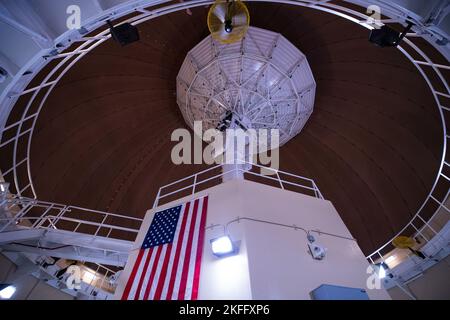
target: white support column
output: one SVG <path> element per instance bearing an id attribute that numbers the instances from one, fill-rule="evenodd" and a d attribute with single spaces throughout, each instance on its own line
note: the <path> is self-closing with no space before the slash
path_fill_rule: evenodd
<path id="1" fill-rule="evenodd" d="M 243 180 L 244 176 L 245 164 L 240 164 L 245 160 L 245 156 L 239 150 L 236 137 L 232 136 L 231 139 L 228 136 L 225 140 L 225 150 L 223 154 L 223 160 L 222 171 L 224 174 L 222 177 L 223 182 L 236 179 Z"/>

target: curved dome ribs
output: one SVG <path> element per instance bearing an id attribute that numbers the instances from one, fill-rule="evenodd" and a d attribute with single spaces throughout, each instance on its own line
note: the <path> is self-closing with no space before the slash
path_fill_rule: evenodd
<path id="1" fill-rule="evenodd" d="M 38 126 L 43 128 L 34 138 L 32 153 L 33 163 L 42 164 L 36 174 L 36 186 L 42 196 L 97 209 L 122 212 L 142 216 L 151 205 L 159 186 L 194 172 L 199 168 L 185 166 L 172 175 L 163 176 L 156 183 L 152 177 L 159 172 L 167 172 L 171 148 L 170 133 L 176 128 L 185 126 L 176 109 L 175 90 L 175 67 L 180 65 L 184 54 L 190 47 L 192 40 L 186 37 L 176 40 L 176 45 L 166 43 L 172 34 L 176 34 L 173 17 L 160 18 L 140 27 L 141 41 L 125 49 L 116 47 L 115 43 L 109 42 L 101 46 L 72 68 L 52 94 L 40 116 Z M 74 96 L 83 91 L 83 95 L 68 103 L 53 116 L 54 106 L 59 105 L 62 97 Z M 68 133 L 67 137 L 54 138 L 42 149 L 42 142 L 47 141 L 58 129 Z M 153 183 L 150 188 L 146 184 L 139 176 L 143 175 Z M 52 121 L 61 122 L 60 129 L 49 126 Z M 61 161 L 67 153 L 72 153 L 69 161 Z M 45 149 L 56 148 L 57 153 L 49 154 Z M 157 168 L 162 158 L 167 167 Z M 178 51 L 160 49 L 179 47 Z M 154 31 L 159 31 L 156 39 L 152 37 Z M 63 186 L 67 181 L 72 181 L 71 186 Z M 160 33 L 166 29 L 167 38 Z M 63 146 L 54 145 L 58 139 Z M 141 190 L 145 190 L 146 197 L 141 195 Z M 155 169 L 148 168 L 153 162 Z M 129 200 L 122 200 L 126 195 Z"/>
<path id="2" fill-rule="evenodd" d="M 403 228 L 419 209 L 423 217 L 428 218 L 436 211 L 436 204 L 428 197 L 431 189 L 437 200 L 442 201 L 448 194 L 449 182 L 440 175 L 443 143 L 441 115 L 444 110 L 436 107 L 436 96 L 445 108 L 449 100 L 442 95 L 434 96 L 427 83 L 445 93 L 447 88 L 430 66 L 421 66 L 426 79 L 402 52 L 393 48 L 378 49 L 367 41 L 368 30 L 339 17 L 310 8 L 280 4 L 248 2 L 252 26 L 267 29 L 281 34 L 306 56 L 316 82 L 316 97 L 313 112 L 301 133 L 280 148 L 280 169 L 314 179 L 325 197 L 332 202 L 364 252 L 368 253 L 378 248 Z M 31 144 L 30 165 L 35 189 L 40 199 L 123 213 L 141 217 L 151 205 L 159 187 L 203 169 L 205 165 L 174 165 L 169 158 L 174 142 L 169 141 L 172 131 L 177 128 L 187 128 L 176 102 L 176 77 L 187 52 L 209 34 L 206 24 L 207 7 L 192 8 L 192 17 L 181 11 L 161 16 L 139 24 L 141 41 L 122 48 L 111 40 L 104 41 L 76 63 L 53 89 L 39 115 Z M 406 40 L 403 50 L 417 60 L 422 60 L 419 54 L 409 53 L 409 41 L 424 50 L 432 60 L 442 64 L 449 64 L 436 50 L 419 39 Z M 23 101 L 11 113 L 9 124 L 20 119 Z M 2 155 L 0 165 L 3 172 L 11 166 L 11 161 Z M 26 164 L 17 173 L 19 180 L 27 181 Z M 26 154 L 26 140 L 18 148 L 18 154 Z M 15 135 L 3 134 L 3 142 Z M 13 182 L 12 172 L 5 177 Z M 50 65 L 41 73 L 49 73 Z M 429 199 L 422 208 L 424 199 Z M 445 125 L 450 121 L 447 115 Z M 439 179 L 434 190 L 437 175 Z M 446 152 L 447 164 L 450 159 Z"/>
<path id="3" fill-rule="evenodd" d="M 306 54 L 317 83 L 315 110 L 304 130 L 296 140 L 306 143 L 307 135 L 315 139 L 315 144 L 329 149 L 311 151 L 319 161 L 329 159 L 323 169 L 332 168 L 330 173 L 340 178 L 341 184 L 350 199 L 337 195 L 342 191 L 337 186 L 329 187 L 330 183 L 324 179 L 325 173 L 312 172 L 310 176 L 315 179 L 325 197 L 333 202 L 365 252 L 382 245 L 383 240 L 395 235 L 416 212 L 429 191 L 437 173 L 442 152 L 442 134 L 439 114 L 429 89 L 412 64 L 396 50 L 383 50 L 373 47 L 367 40 L 367 31 L 352 24 L 343 25 L 341 19 L 326 15 L 303 11 L 293 19 L 289 19 L 289 13 L 277 11 L 278 18 L 286 22 L 280 27 L 272 24 L 271 29 L 282 34 Z M 298 172 L 286 163 L 284 154 L 295 149 L 289 143 L 280 150 L 281 169 Z M 359 214 L 367 218 L 356 228 L 352 228 L 354 216 L 348 216 L 349 206 L 353 206 Z M 259 10 L 253 10 L 252 23 L 257 25 Z M 302 25 L 307 32 L 298 32 L 293 25 Z M 367 233 L 372 240 L 372 244 L 366 240 Z M 391 117 L 381 116 L 376 113 L 384 113 Z M 337 157 L 328 157 L 338 151 Z M 340 167 L 333 166 L 337 163 L 343 163 Z M 340 100 L 328 98 L 337 96 Z"/>

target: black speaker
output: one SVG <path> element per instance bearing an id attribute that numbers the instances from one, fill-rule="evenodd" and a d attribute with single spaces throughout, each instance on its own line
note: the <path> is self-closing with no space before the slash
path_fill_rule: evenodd
<path id="1" fill-rule="evenodd" d="M 384 24 L 381 28 L 371 30 L 369 37 L 369 41 L 374 44 L 381 47 L 392 47 L 397 46 L 401 39 L 400 38 L 400 33 Z"/>
<path id="2" fill-rule="evenodd" d="M 384 24 L 381 28 L 371 30 L 369 37 L 369 41 L 374 44 L 381 47 L 396 47 L 402 40 L 411 29 L 414 24 L 410 21 L 401 33 L 391 28 Z"/>
<path id="3" fill-rule="evenodd" d="M 132 25 L 129 23 L 125 23 L 115 27 L 114 28 L 108 20 L 108 24 L 110 25 L 110 32 L 112 36 L 112 38 L 116 41 L 122 46 L 135 42 L 139 40 L 139 33 L 137 27 Z"/>

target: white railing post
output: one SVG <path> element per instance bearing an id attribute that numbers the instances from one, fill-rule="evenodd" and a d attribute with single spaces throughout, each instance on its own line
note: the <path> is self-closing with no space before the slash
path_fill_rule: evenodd
<path id="1" fill-rule="evenodd" d="M 39 219 L 37 219 L 33 225 L 32 224 L 31 228 L 35 228 L 38 225 L 40 225 L 40 220 L 44 218 L 51 209 L 52 211 L 52 209 L 54 205 L 52 203 L 51 205 L 47 207 L 43 214 L 41 215 Z"/>
<path id="2" fill-rule="evenodd" d="M 156 196 L 153 206 L 153 208 L 156 208 L 159 204 L 159 200 L 161 192 L 162 187 L 160 187 Z"/>
<path id="3" fill-rule="evenodd" d="M 55 216 L 54 221 L 54 225 L 56 229 L 56 225 L 63 216 L 64 215 L 66 211 L 70 211 L 69 207 L 67 206 L 63 206 L 65 207 L 61 208 L 59 213 Z"/>
<path id="4" fill-rule="evenodd" d="M 243 179 L 246 179 L 245 173 L 263 178 L 267 180 L 277 181 L 280 188 L 284 190 L 286 184 L 296 186 L 304 189 L 314 191 L 316 198 L 324 199 L 319 189 L 315 183 L 314 180 L 287 172 L 278 170 L 253 163 L 241 161 L 241 164 L 250 164 L 255 167 L 264 169 L 268 171 L 274 171 L 276 177 L 274 177 L 251 171 L 245 170 L 237 166 L 233 166 L 227 170 L 222 168 L 221 172 L 217 174 L 210 173 L 222 165 L 219 165 L 206 169 L 197 173 L 175 181 L 160 187 L 154 201 L 153 208 L 156 208 L 159 204 L 160 199 L 173 195 L 175 195 L 187 189 L 191 190 L 191 194 L 194 194 L 197 190 L 197 186 L 217 178 L 220 178 L 235 173 L 242 174 Z M 192 183 L 186 186 L 183 186 L 167 193 L 161 194 L 161 190 L 165 189 L 170 186 L 175 186 L 182 182 L 192 178 L 194 179 Z M 280 173 L 290 176 L 298 180 L 298 182 L 292 182 L 281 178 Z M 200 174 L 205 175 L 210 174 L 201 180 L 198 178 Z M 222 178 L 222 183 L 225 182 Z"/>
<path id="5" fill-rule="evenodd" d="M 97 236 L 98 234 L 98 233 L 103 226 L 108 216 L 109 215 L 105 214 L 104 218 L 103 218 L 101 223 L 98 227 L 96 231 L 94 236 Z"/>
<path id="6" fill-rule="evenodd" d="M 73 232 L 77 232 L 78 228 L 80 227 L 82 223 L 80 222 L 79 222 L 73 231 Z"/>
<path id="7" fill-rule="evenodd" d="M 428 222 L 425 220 L 419 215 L 416 216 L 424 223 L 425 227 L 426 226 L 436 235 L 439 233 L 432 227 L 431 226 L 429 223 L 431 220 L 431 218 Z"/>
<path id="8" fill-rule="evenodd" d="M 197 173 L 194 177 L 193 187 L 192 194 L 195 194 L 196 187 L 197 181 L 198 174 L 197 176 Z"/>
<path id="9" fill-rule="evenodd" d="M 277 169 L 276 174 L 281 188 L 282 189 L 284 190 L 284 187 L 278 171 Z"/>
<path id="10" fill-rule="evenodd" d="M 0 232 L 2 232 L 8 228 L 12 223 L 16 223 L 16 221 L 19 221 L 32 207 L 32 202 L 28 202 L 19 212 L 19 213 L 12 217 L 11 218 L 0 230 Z"/>
<path id="11" fill-rule="evenodd" d="M 410 225 L 416 230 L 417 234 L 418 234 L 427 242 L 429 242 L 429 240 L 414 224 L 412 220 L 410 223 Z"/>

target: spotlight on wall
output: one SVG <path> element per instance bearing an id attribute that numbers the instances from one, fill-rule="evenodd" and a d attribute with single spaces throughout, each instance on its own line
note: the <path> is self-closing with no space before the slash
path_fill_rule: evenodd
<path id="1" fill-rule="evenodd" d="M 371 31 L 369 37 L 369 41 L 374 44 L 380 47 L 396 47 L 410 30 L 413 24 L 409 22 L 407 26 L 401 34 L 397 31 L 393 29 L 386 25 L 384 25 L 380 28 L 376 28 Z"/>
<path id="2" fill-rule="evenodd" d="M 212 251 L 214 255 L 218 257 L 222 257 L 230 255 L 237 253 L 237 247 L 230 238 L 229 236 L 225 235 L 222 236 L 214 239 L 210 240 Z"/>
<path id="3" fill-rule="evenodd" d="M 122 46 L 138 41 L 140 39 L 138 30 L 136 26 L 132 25 L 129 23 L 125 23 L 114 27 L 112 23 L 108 20 L 107 22 L 110 28 L 110 32 L 113 39 L 119 43 Z"/>
<path id="4" fill-rule="evenodd" d="M 9 299 L 13 296 L 16 291 L 16 287 L 12 285 L 8 284 L 0 284 L 0 299 Z"/>

